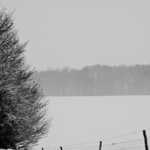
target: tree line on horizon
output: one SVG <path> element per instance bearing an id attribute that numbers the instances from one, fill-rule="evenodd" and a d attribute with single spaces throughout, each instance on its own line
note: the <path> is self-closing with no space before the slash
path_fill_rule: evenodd
<path id="1" fill-rule="evenodd" d="M 150 93 L 150 65 L 124 65 L 116 66 L 98 65 L 94 65 L 92 66 L 87 66 L 81 69 L 71 69 L 67 67 L 62 69 L 50 69 L 46 71 L 40 71 L 35 73 L 34 76 L 35 81 L 39 81 L 40 84 L 43 89 L 44 94 L 47 96 L 107 96 L 128 95 L 149 95 Z"/>

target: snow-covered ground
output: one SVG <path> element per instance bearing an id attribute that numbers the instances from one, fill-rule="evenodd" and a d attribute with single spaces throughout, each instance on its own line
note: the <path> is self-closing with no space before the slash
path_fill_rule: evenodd
<path id="1" fill-rule="evenodd" d="M 78 144 L 82 143 L 95 142 L 83 145 L 81 146 L 97 146 L 96 150 L 98 149 L 99 142 L 109 138 L 118 136 L 130 133 L 134 134 L 129 135 L 103 142 L 105 144 L 113 142 L 127 141 L 133 139 L 139 139 L 143 138 L 142 133 L 143 129 L 150 129 L 150 96 L 116 96 L 112 97 L 47 97 L 50 99 L 49 114 L 53 117 L 52 126 L 47 138 L 42 139 L 36 149 L 43 147 L 45 150 L 50 148 L 55 149 L 55 147 L 63 146 L 65 150 L 66 145 Z M 147 134 L 149 134 L 150 130 L 147 130 Z M 137 131 L 141 131 L 142 132 L 136 132 Z"/>

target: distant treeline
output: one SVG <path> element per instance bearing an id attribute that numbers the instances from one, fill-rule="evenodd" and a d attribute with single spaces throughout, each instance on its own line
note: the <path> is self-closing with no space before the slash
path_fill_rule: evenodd
<path id="1" fill-rule="evenodd" d="M 97 65 L 93 66 L 87 66 L 80 70 L 75 69 L 65 68 L 61 70 L 57 69 L 53 69 L 45 71 L 37 72 L 34 75 L 35 80 L 40 82 L 43 89 L 44 94 L 47 96 L 95 96 L 128 95 L 150 95 L 150 65 L 144 65 L 124 66 L 126 65 L 116 66 Z"/>

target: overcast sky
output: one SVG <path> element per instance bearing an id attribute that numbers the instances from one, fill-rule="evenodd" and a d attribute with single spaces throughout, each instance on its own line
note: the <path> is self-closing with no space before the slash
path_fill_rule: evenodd
<path id="1" fill-rule="evenodd" d="M 109 65 L 130 64 L 149 64 L 150 62 L 149 55 L 150 57 L 150 1 L 148 0 L 12 0 L 0 0 L 1 4 L 1 7 L 5 6 L 9 12 L 15 10 L 13 17 L 14 19 L 16 29 L 18 30 L 21 41 L 25 42 L 29 39 L 29 43 L 26 49 L 26 53 L 27 63 L 31 64 L 32 67 L 36 67 L 37 70 L 43 70 L 49 67 L 55 68 L 57 67 L 61 68 L 67 66 L 74 68 L 81 68 L 86 65 L 103 64 Z"/>

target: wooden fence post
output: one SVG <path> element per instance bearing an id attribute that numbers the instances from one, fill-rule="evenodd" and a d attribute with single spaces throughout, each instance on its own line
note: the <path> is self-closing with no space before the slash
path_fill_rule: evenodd
<path id="1" fill-rule="evenodd" d="M 62 146 L 61 148 L 60 146 L 60 150 L 63 150 Z"/>
<path id="2" fill-rule="evenodd" d="M 102 148 L 102 141 L 100 141 L 99 146 L 99 150 L 103 149 Z"/>
<path id="3" fill-rule="evenodd" d="M 148 144 L 146 132 L 147 131 L 143 130 L 144 141 L 145 145 L 145 150 L 148 150 Z"/>

